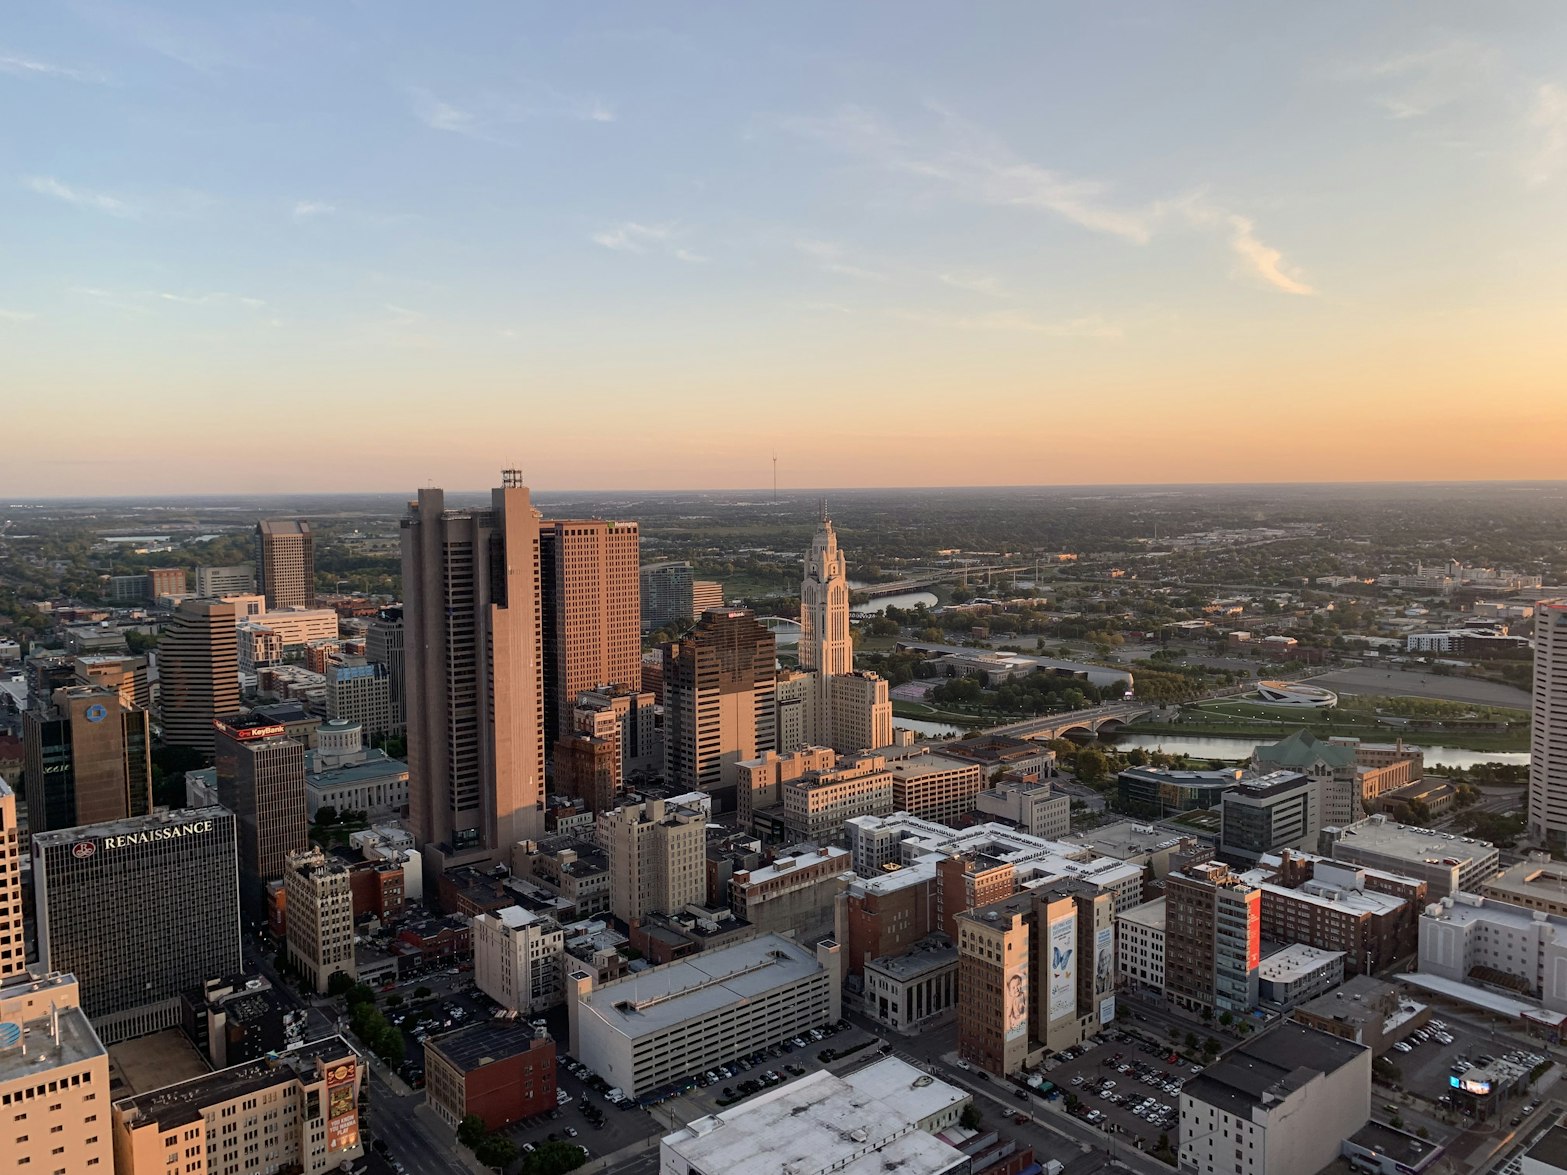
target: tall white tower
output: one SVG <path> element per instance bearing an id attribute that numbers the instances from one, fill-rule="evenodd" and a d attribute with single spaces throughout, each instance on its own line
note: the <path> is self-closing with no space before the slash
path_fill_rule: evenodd
<path id="1" fill-rule="evenodd" d="M 852 647 L 849 618 L 850 592 L 846 577 L 846 559 L 838 547 L 835 531 L 827 515 L 825 499 L 822 504 L 819 524 L 806 558 L 801 590 L 801 629 L 798 658 L 801 669 L 815 670 L 821 678 L 850 673 L 852 669 Z"/>
<path id="2" fill-rule="evenodd" d="M 1567 598 L 1538 602 L 1535 611 L 1535 652 L 1532 709 L 1531 755 L 1528 800 L 1528 832 L 1531 838 L 1556 849 L 1567 847 Z"/>

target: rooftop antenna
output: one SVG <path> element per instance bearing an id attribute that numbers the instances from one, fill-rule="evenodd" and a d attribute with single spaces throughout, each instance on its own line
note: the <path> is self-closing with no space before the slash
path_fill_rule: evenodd
<path id="1" fill-rule="evenodd" d="M 829 522 L 828 514 L 827 499 L 824 495 L 820 500 L 820 521 L 824 523 Z"/>
<path id="2" fill-rule="evenodd" d="M 775 449 L 772 455 L 773 477 L 773 501 L 776 506 L 778 496 L 777 473 L 777 469 L 778 457 Z"/>

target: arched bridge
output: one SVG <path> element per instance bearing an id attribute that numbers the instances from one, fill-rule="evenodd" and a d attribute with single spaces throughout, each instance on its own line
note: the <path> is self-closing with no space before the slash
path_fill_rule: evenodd
<path id="1" fill-rule="evenodd" d="M 797 619 L 777 616 L 757 617 L 757 621 L 773 632 L 776 637 L 784 643 L 797 643 L 801 633 L 801 625 Z"/>
<path id="2" fill-rule="evenodd" d="M 1092 735 L 1111 730 L 1152 712 L 1156 707 L 1135 703 L 1113 703 L 1107 705 L 1032 718 L 989 729 L 985 733 L 1032 740 L 1047 740 L 1066 736 L 1074 731 Z"/>

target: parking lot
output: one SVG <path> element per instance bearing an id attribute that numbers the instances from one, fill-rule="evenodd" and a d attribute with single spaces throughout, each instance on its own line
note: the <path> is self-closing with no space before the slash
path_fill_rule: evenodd
<path id="1" fill-rule="evenodd" d="M 1144 1150 L 1152 1150 L 1161 1135 L 1167 1135 L 1171 1146 L 1178 1149 L 1179 1088 L 1202 1067 L 1170 1052 L 1168 1046 L 1144 1042 L 1133 1035 L 1113 1032 L 1067 1059 L 1066 1052 L 1049 1061 L 1040 1074 L 1055 1084 L 1063 1093 L 1077 1096 L 1080 1116 L 1111 1132 L 1139 1141 Z M 1088 1115 L 1099 1114 L 1097 1121 Z"/>
<path id="2" fill-rule="evenodd" d="M 1404 1041 L 1409 1051 L 1395 1047 L 1384 1055 L 1399 1071 L 1403 1090 L 1440 1107 L 1461 1106 L 1469 1099 L 1452 1095 L 1450 1077 L 1469 1068 L 1489 1064 L 1492 1059 L 1519 1059 L 1527 1068 L 1545 1058 L 1544 1050 L 1523 1048 L 1488 1029 L 1480 1029 L 1439 1015 Z M 1528 1094 L 1505 1100 L 1498 1109 L 1498 1116 L 1506 1119 L 1526 1116 L 1519 1112 L 1529 1100 Z"/>

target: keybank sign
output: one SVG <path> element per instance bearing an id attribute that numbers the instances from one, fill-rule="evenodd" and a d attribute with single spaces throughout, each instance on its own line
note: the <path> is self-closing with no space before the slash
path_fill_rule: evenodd
<path id="1" fill-rule="evenodd" d="M 102 837 L 103 848 L 111 850 L 134 845 L 159 842 L 212 831 L 213 821 L 209 819 L 181 824 L 171 825 L 130 833 Z"/>

